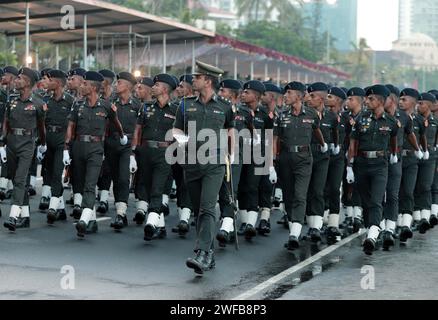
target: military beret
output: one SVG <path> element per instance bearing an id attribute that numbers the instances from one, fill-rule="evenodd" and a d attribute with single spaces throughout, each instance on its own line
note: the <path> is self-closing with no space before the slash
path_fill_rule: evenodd
<path id="1" fill-rule="evenodd" d="M 265 85 L 260 81 L 256 80 L 252 80 L 247 82 L 243 85 L 243 90 L 252 90 L 258 92 L 262 94 L 266 91 Z"/>
<path id="2" fill-rule="evenodd" d="M 300 82 L 294 81 L 295 82 L 291 82 L 285 86 L 284 91 L 286 92 L 288 90 L 301 91 L 299 92 L 305 93 L 307 89 L 306 90 L 306 85 Z"/>
<path id="3" fill-rule="evenodd" d="M 151 87 L 153 87 L 154 83 L 153 79 L 149 77 L 142 77 L 139 82 L 139 84 L 145 85 Z"/>
<path id="4" fill-rule="evenodd" d="M 368 86 L 364 88 L 365 93 L 367 91 L 368 91 L 369 88 L 371 88 L 371 86 Z"/>
<path id="5" fill-rule="evenodd" d="M 435 95 L 434 95 L 430 93 L 422 93 L 420 96 L 419 100 L 433 102 L 431 103 L 436 103 L 437 101 Z"/>
<path id="6" fill-rule="evenodd" d="M 155 84 L 157 82 L 162 82 L 168 84 L 171 88 L 174 91 L 177 86 L 177 84 L 175 80 L 171 75 L 167 74 L 158 74 L 160 75 L 156 75 L 153 80 Z"/>
<path id="7" fill-rule="evenodd" d="M 377 84 L 367 88 L 369 89 L 365 92 L 367 96 L 372 95 L 379 95 L 385 98 L 387 98 L 390 94 L 390 92 L 386 86 L 378 84 Z"/>
<path id="8" fill-rule="evenodd" d="M 0 68 L 0 76 L 1 78 L 4 74 L 3 68 Z"/>
<path id="9" fill-rule="evenodd" d="M 71 70 L 70 70 L 68 74 L 70 76 L 75 76 L 75 75 L 79 76 L 84 77 L 87 71 L 85 69 L 81 68 L 76 68 Z"/>
<path id="10" fill-rule="evenodd" d="M 346 93 L 340 88 L 337 87 L 333 87 L 329 89 L 328 94 L 330 94 L 339 97 L 341 99 L 345 100 L 347 97 Z"/>
<path id="11" fill-rule="evenodd" d="M 116 76 L 114 72 L 110 70 L 107 69 L 103 69 L 98 72 L 105 78 L 109 78 L 113 79 L 117 77 Z"/>
<path id="12" fill-rule="evenodd" d="M 220 83 L 220 87 L 221 87 L 234 90 L 241 90 L 243 86 L 242 85 L 238 80 L 229 79 L 225 79 Z"/>
<path id="13" fill-rule="evenodd" d="M 364 97 L 366 96 L 366 91 L 363 89 L 358 87 L 354 87 L 350 89 L 349 89 L 347 93 L 347 97 L 355 96 Z"/>
<path id="14" fill-rule="evenodd" d="M 348 91 L 348 88 L 345 87 L 341 87 L 339 88 L 343 90 L 346 95 Z"/>
<path id="15" fill-rule="evenodd" d="M 313 92 L 322 91 L 328 91 L 328 87 L 327 84 L 321 82 L 317 82 L 312 84 L 307 89 L 309 93 Z"/>
<path id="16" fill-rule="evenodd" d="M 400 95 L 400 90 L 398 88 L 391 84 L 387 84 L 385 85 L 390 92 L 392 94 L 396 95 L 398 98 Z"/>
<path id="17" fill-rule="evenodd" d="M 282 93 L 282 91 L 279 87 L 274 84 L 270 82 L 263 82 L 263 83 L 265 86 L 265 91 L 268 92 Z"/>
<path id="18" fill-rule="evenodd" d="M 190 74 L 184 74 L 186 75 L 182 75 L 179 79 L 179 82 L 185 82 L 191 85 L 193 85 L 193 76 Z"/>
<path id="19" fill-rule="evenodd" d="M 222 76 L 223 73 L 224 75 L 224 70 L 221 69 L 208 64 L 204 63 L 200 61 L 196 61 L 196 71 L 192 74 L 195 75 L 208 75 L 216 77 L 218 77 Z"/>
<path id="20" fill-rule="evenodd" d="M 19 72 L 19 71 L 16 67 L 12 66 L 7 66 L 3 68 L 3 72 L 6 74 L 7 73 L 13 74 L 14 76 L 18 76 Z"/>
<path id="21" fill-rule="evenodd" d="M 402 90 L 400 94 L 400 97 L 407 96 L 411 97 L 418 100 L 420 98 L 420 94 L 419 93 L 416 89 L 410 88 L 406 88 Z"/>
<path id="22" fill-rule="evenodd" d="M 42 77 L 39 71 L 35 69 L 32 69 L 34 72 L 36 76 L 36 80 L 37 82 L 43 79 L 42 78 Z"/>
<path id="23" fill-rule="evenodd" d="M 128 72 L 120 72 L 117 76 L 117 80 L 122 79 L 128 81 L 132 84 L 135 85 L 137 82 L 136 78 L 130 73 Z"/>
<path id="24" fill-rule="evenodd" d="M 48 75 L 48 72 L 52 70 L 52 68 L 45 68 L 44 70 L 43 68 L 40 72 L 40 78 L 44 78 L 43 77 Z"/>
<path id="25" fill-rule="evenodd" d="M 433 90 L 428 91 L 428 93 L 429 93 L 433 94 L 438 100 L 438 90 L 433 89 Z"/>
<path id="26" fill-rule="evenodd" d="M 19 71 L 19 75 L 24 75 L 26 76 L 34 83 L 38 81 L 39 75 L 38 73 L 31 69 L 26 67 L 22 67 Z"/>
<path id="27" fill-rule="evenodd" d="M 87 71 L 84 76 L 84 80 L 89 81 L 103 82 L 104 81 L 104 77 L 99 73 L 95 71 Z"/>
<path id="28" fill-rule="evenodd" d="M 179 81 L 178 77 L 177 77 L 173 75 L 170 76 L 174 79 L 176 85 L 175 89 L 177 87 L 180 81 Z"/>
<path id="29" fill-rule="evenodd" d="M 47 75 L 49 78 L 53 78 L 66 79 L 67 77 L 67 75 L 61 70 L 51 69 L 47 74 Z"/>

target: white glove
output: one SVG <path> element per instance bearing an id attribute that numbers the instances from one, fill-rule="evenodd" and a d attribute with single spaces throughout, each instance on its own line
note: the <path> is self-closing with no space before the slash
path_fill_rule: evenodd
<path id="1" fill-rule="evenodd" d="M 0 154 L 1 160 L 4 164 L 5 163 L 7 162 L 7 158 L 6 149 L 5 147 L 0 147 Z"/>
<path id="2" fill-rule="evenodd" d="M 321 153 L 326 153 L 328 151 L 328 147 L 327 143 L 324 143 L 323 147 L 322 145 L 320 152 L 321 150 Z"/>
<path id="3" fill-rule="evenodd" d="M 63 153 L 63 162 L 64 166 L 66 166 L 70 165 L 71 161 L 70 154 L 69 156 L 69 152 L 68 150 L 64 150 Z"/>
<path id="4" fill-rule="evenodd" d="M 269 170 L 269 179 L 272 184 L 276 184 L 277 182 L 277 174 L 274 167 L 270 167 Z"/>
<path id="5" fill-rule="evenodd" d="M 423 156 L 423 160 L 429 160 L 430 155 L 428 150 L 426 151 L 425 151 Z"/>
<path id="6" fill-rule="evenodd" d="M 391 154 L 390 157 L 390 164 L 392 165 L 398 163 L 398 158 L 396 154 Z"/>
<path id="7" fill-rule="evenodd" d="M 234 154 L 230 154 L 229 157 L 230 165 L 234 164 L 235 162 L 235 154 L 233 153 Z"/>
<path id="8" fill-rule="evenodd" d="M 183 135 L 185 134 L 174 134 L 173 136 L 178 143 L 179 148 L 180 147 L 183 147 L 189 140 L 189 136 Z"/>
<path id="9" fill-rule="evenodd" d="M 347 178 L 346 176 L 348 184 L 353 184 L 355 182 L 355 178 L 354 174 L 353 169 L 352 167 L 347 166 Z"/>
<path id="10" fill-rule="evenodd" d="M 46 151 L 47 151 L 47 146 L 45 145 L 40 145 L 37 150 L 37 158 L 40 162 L 44 159 Z"/>
<path id="11" fill-rule="evenodd" d="M 120 138 L 120 143 L 123 147 L 124 146 L 128 143 L 128 137 L 125 135 L 124 134 L 122 138 Z"/>
<path id="12" fill-rule="evenodd" d="M 131 155 L 130 158 L 130 163 L 129 165 L 130 171 L 132 174 L 136 172 L 137 170 L 137 163 L 134 155 Z"/>
<path id="13" fill-rule="evenodd" d="M 418 160 L 422 160 L 424 156 L 423 152 L 420 150 L 416 151 L 415 152 L 415 156 L 416 156 Z"/>
<path id="14" fill-rule="evenodd" d="M 332 149 L 332 154 L 336 156 L 340 153 L 340 146 L 338 145 Z"/>
<path id="15" fill-rule="evenodd" d="M 253 145 L 256 146 L 261 144 L 261 138 L 260 134 L 259 134 L 255 132 L 254 131 L 253 141 Z"/>

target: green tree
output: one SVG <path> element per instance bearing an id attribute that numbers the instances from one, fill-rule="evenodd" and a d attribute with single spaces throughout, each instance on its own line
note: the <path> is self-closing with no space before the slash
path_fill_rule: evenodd
<path id="1" fill-rule="evenodd" d="M 264 9 L 266 13 L 267 7 L 267 3 L 266 1 L 258 0 L 237 0 L 238 15 L 241 16 L 247 16 L 249 22 L 250 21 L 259 21 L 260 16 L 260 12 Z"/>

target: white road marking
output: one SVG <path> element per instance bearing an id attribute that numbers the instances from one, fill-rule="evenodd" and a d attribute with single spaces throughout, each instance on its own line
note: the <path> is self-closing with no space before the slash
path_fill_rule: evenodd
<path id="1" fill-rule="evenodd" d="M 243 293 L 232 299 L 233 300 L 246 300 L 273 285 L 281 281 L 287 277 L 309 265 L 333 252 L 334 251 L 366 233 L 366 229 L 362 229 L 361 231 L 346 238 L 335 244 L 328 247 L 322 251 L 313 256 L 286 270 L 269 279 L 253 288 Z"/>
<path id="2" fill-rule="evenodd" d="M 111 220 L 111 217 L 100 217 L 102 218 L 97 218 L 96 221 L 99 222 Z M 78 222 L 74 222 L 73 225 L 76 225 L 77 223 Z"/>

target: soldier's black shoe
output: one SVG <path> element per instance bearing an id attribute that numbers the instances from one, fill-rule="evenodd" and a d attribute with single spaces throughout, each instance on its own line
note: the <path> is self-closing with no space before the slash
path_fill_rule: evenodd
<path id="1" fill-rule="evenodd" d="M 77 222 L 76 227 L 75 225 L 77 232 L 77 236 L 81 238 L 85 237 L 86 232 L 87 228 L 87 226 L 85 222 L 81 220 L 82 221 Z"/>
<path id="2" fill-rule="evenodd" d="M 160 213 L 163 213 L 165 217 L 169 215 L 169 213 L 170 213 L 168 204 L 162 204 L 161 208 L 160 209 Z"/>
<path id="3" fill-rule="evenodd" d="M 300 245 L 299 244 L 299 239 L 295 236 L 289 236 L 289 238 L 287 244 L 287 249 L 289 250 L 293 250 L 298 249 Z"/>
<path id="4" fill-rule="evenodd" d="M 65 209 L 57 209 L 57 221 L 63 221 L 67 220 L 67 215 Z"/>
<path id="5" fill-rule="evenodd" d="M 10 199 L 12 197 L 12 193 L 13 191 L 14 190 L 10 189 L 6 191 L 6 197 L 5 195 L 6 199 Z"/>
<path id="6" fill-rule="evenodd" d="M 75 220 L 79 220 L 82 214 L 82 210 L 80 206 L 76 205 L 75 205 L 72 212 L 70 216 L 74 218 Z"/>
<path id="7" fill-rule="evenodd" d="M 177 232 L 179 235 L 180 236 L 185 236 L 189 231 L 190 227 L 188 223 L 189 222 L 184 221 L 180 221 L 176 228 L 177 228 Z"/>
<path id="8" fill-rule="evenodd" d="M 98 225 L 96 220 L 93 220 L 89 222 L 86 228 L 86 234 L 90 234 L 95 233 L 98 231 Z"/>
<path id="9" fill-rule="evenodd" d="M 2 201 L 6 199 L 6 190 L 2 188 L 0 188 L 0 201 Z"/>
<path id="10" fill-rule="evenodd" d="M 352 226 L 353 222 L 353 218 L 351 217 L 346 217 L 342 223 L 340 224 L 339 228 L 342 229 L 346 229 L 350 226 Z"/>
<path id="11" fill-rule="evenodd" d="M 25 218 L 19 217 L 16 222 L 16 229 L 30 228 L 30 218 L 28 217 L 23 217 Z"/>
<path id="12" fill-rule="evenodd" d="M 321 237 L 320 230 L 319 230 L 316 228 L 310 228 L 308 234 L 308 236 L 312 242 L 316 243 L 321 241 Z"/>
<path id="13" fill-rule="evenodd" d="M 58 216 L 57 211 L 53 209 L 49 209 L 47 213 L 47 223 L 50 225 L 54 224 L 54 222 L 58 220 Z"/>
<path id="14" fill-rule="evenodd" d="M 274 200 L 272 202 L 272 207 L 275 208 L 279 208 L 281 204 L 280 199 L 276 198 L 274 198 Z"/>
<path id="15" fill-rule="evenodd" d="M 128 225 L 127 217 L 126 216 L 122 216 L 117 214 L 114 220 L 111 224 L 110 226 L 116 230 L 120 230 L 124 228 L 124 227 Z"/>
<path id="16" fill-rule="evenodd" d="M 419 232 L 420 234 L 424 234 L 431 228 L 429 223 L 430 222 L 426 220 L 428 219 L 422 219 L 419 224 L 418 227 Z"/>
<path id="17" fill-rule="evenodd" d="M 170 193 L 169 195 L 169 199 L 173 200 L 177 198 L 177 193 L 175 188 L 172 188 Z"/>
<path id="18" fill-rule="evenodd" d="M 241 224 L 237 233 L 240 236 L 244 235 L 246 227 L 247 224 L 245 223 L 241 223 Z"/>
<path id="19" fill-rule="evenodd" d="M 429 222 L 431 227 L 432 228 L 437 225 L 438 225 L 438 217 L 434 215 L 431 215 Z"/>
<path id="20" fill-rule="evenodd" d="M 259 225 L 257 229 L 259 234 L 262 235 L 269 234 L 271 231 L 271 227 L 269 221 L 264 220 L 260 220 Z"/>
<path id="21" fill-rule="evenodd" d="M 186 260 L 186 266 L 189 268 L 194 269 L 194 272 L 198 274 L 202 274 L 206 271 L 208 271 L 214 268 L 215 267 L 215 263 L 214 254 L 211 250 L 208 252 L 200 250 L 198 250 L 194 258 L 190 258 Z"/>
<path id="22" fill-rule="evenodd" d="M 364 253 L 368 255 L 372 255 L 374 250 L 375 250 L 375 244 L 376 246 L 375 240 L 374 240 L 370 238 L 366 238 L 363 244 L 363 249 Z"/>
<path id="23" fill-rule="evenodd" d="M 50 199 L 46 197 L 42 197 L 40 201 L 39 208 L 39 210 L 44 211 L 48 209 L 49 207 Z"/>
<path id="24" fill-rule="evenodd" d="M 150 224 L 147 224 L 144 229 L 144 240 L 147 241 L 151 241 L 153 238 L 157 228 Z"/>
<path id="25" fill-rule="evenodd" d="M 104 201 L 101 201 L 97 209 L 97 212 L 101 213 L 99 214 L 101 215 L 105 215 L 108 211 L 108 203 Z"/>
<path id="26" fill-rule="evenodd" d="M 34 196 L 36 195 L 36 191 L 34 187 L 30 186 L 28 186 L 28 195 L 30 196 Z"/>
<path id="27" fill-rule="evenodd" d="M 392 232 L 385 230 L 387 231 L 382 232 L 383 248 L 384 250 L 388 251 L 390 247 L 392 247 L 395 245 L 395 241 Z"/>
<path id="28" fill-rule="evenodd" d="M 12 217 L 10 217 L 4 222 L 3 226 L 13 232 L 17 229 L 16 228 L 17 219 Z"/>
<path id="29" fill-rule="evenodd" d="M 250 240 L 254 237 L 256 236 L 256 229 L 251 224 L 247 224 L 245 228 L 244 235 L 246 240 Z"/>
<path id="30" fill-rule="evenodd" d="M 146 216 L 145 214 L 142 210 L 138 210 L 135 215 L 133 219 L 133 221 L 135 221 L 137 225 L 141 225 L 144 223 Z"/>
<path id="31" fill-rule="evenodd" d="M 329 245 L 334 244 L 339 241 L 337 239 L 341 237 L 341 234 L 338 228 L 331 226 L 332 227 L 328 227 L 326 232 L 327 242 Z"/>
<path id="32" fill-rule="evenodd" d="M 408 238 L 409 239 L 413 237 L 413 233 L 409 227 L 405 226 L 403 226 L 402 228 L 401 226 L 400 237 L 399 235 L 400 242 L 406 242 Z"/>
<path id="33" fill-rule="evenodd" d="M 152 239 L 163 239 L 167 237 L 167 231 L 165 227 L 157 227 L 154 234 Z"/>
<path id="34" fill-rule="evenodd" d="M 357 233 L 358 231 L 364 227 L 363 220 L 360 218 L 354 218 L 353 225 L 353 233 Z"/>
<path id="35" fill-rule="evenodd" d="M 223 230 L 219 230 L 218 234 L 217 234 L 216 238 L 220 247 L 226 247 L 226 244 L 230 242 L 231 238 L 229 233 Z"/>

